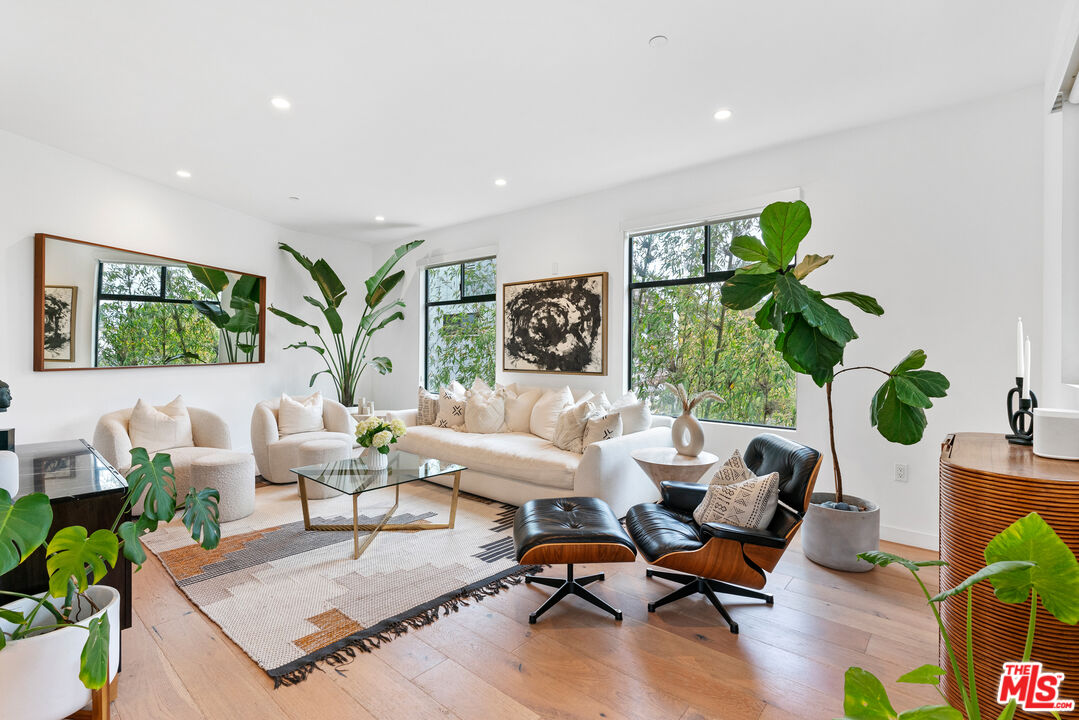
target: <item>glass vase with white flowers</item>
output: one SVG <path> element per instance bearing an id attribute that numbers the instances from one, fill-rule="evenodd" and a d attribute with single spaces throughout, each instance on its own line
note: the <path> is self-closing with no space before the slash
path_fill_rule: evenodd
<path id="1" fill-rule="evenodd" d="M 359 444 L 368 450 L 365 454 L 365 459 L 369 469 L 382 469 L 387 467 L 390 446 L 395 443 L 406 434 L 407 429 L 404 423 L 398 419 L 387 421 L 381 418 L 373 416 L 358 423 L 356 430 L 356 437 Z"/>

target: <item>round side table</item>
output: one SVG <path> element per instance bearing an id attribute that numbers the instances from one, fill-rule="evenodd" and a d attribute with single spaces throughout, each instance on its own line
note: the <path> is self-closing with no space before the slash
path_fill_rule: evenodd
<path id="1" fill-rule="evenodd" d="M 658 447 L 638 449 L 631 452 L 631 456 L 659 489 L 662 481 L 690 482 L 696 484 L 719 460 L 718 456 L 703 450 L 699 456 L 695 457 L 678 454 L 674 448 Z"/>

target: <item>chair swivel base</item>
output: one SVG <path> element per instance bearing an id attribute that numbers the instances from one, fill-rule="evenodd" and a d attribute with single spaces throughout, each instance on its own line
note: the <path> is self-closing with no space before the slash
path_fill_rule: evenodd
<path id="1" fill-rule="evenodd" d="M 716 594 L 718 592 L 763 600 L 770 605 L 775 603 L 772 595 L 713 579 L 647 568 L 646 577 L 657 577 L 681 583 L 681 587 L 653 602 L 647 603 L 648 612 L 654 612 L 657 608 L 685 597 L 699 593 L 705 595 L 728 623 L 731 633 L 735 634 L 739 633 L 739 626 L 732 618 Z"/>
<path id="2" fill-rule="evenodd" d="M 615 620 L 621 621 L 623 616 L 621 611 L 613 607 L 591 592 L 587 590 L 584 586 L 593 582 L 604 580 L 604 572 L 580 578 L 574 579 L 572 564 L 567 564 L 567 577 L 564 579 L 530 575 L 525 575 L 525 582 L 557 588 L 556 592 L 549 597 L 537 610 L 529 615 L 529 624 L 535 624 L 540 616 L 568 595 L 575 595 L 614 616 Z"/>

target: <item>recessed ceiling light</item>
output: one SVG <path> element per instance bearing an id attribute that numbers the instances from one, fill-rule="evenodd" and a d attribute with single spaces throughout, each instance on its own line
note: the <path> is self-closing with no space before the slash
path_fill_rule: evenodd
<path id="1" fill-rule="evenodd" d="M 182 169 L 176 170 L 176 175 L 181 178 L 185 179 L 189 179 L 192 175 L 189 171 Z"/>
<path id="2" fill-rule="evenodd" d="M 290 101 L 287 98 L 279 96 L 275 96 L 270 101 L 272 106 L 277 109 L 282 111 L 286 111 L 290 109 L 292 105 Z"/>
<path id="3" fill-rule="evenodd" d="M 655 48 L 660 48 L 666 46 L 668 42 L 668 37 L 664 35 L 655 35 L 649 39 L 648 43 L 650 47 Z"/>
<path id="4" fill-rule="evenodd" d="M 299 201 L 301 197 L 297 196 L 289 196 L 289 200 L 294 201 Z"/>
<path id="5" fill-rule="evenodd" d="M 507 185 L 507 183 L 506 179 L 502 178 L 499 178 L 495 179 L 494 184 L 499 187 L 503 187 Z"/>
<path id="6" fill-rule="evenodd" d="M 723 108 L 716 111 L 713 116 L 715 120 L 719 121 L 723 121 L 731 118 L 732 114 L 731 109 Z"/>
<path id="7" fill-rule="evenodd" d="M 380 215 L 377 216 L 373 219 L 377 222 L 381 223 L 385 221 L 385 217 Z"/>

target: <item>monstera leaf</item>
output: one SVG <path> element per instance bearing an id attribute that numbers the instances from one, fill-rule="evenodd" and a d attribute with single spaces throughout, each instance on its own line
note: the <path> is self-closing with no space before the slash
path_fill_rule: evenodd
<path id="1" fill-rule="evenodd" d="M 44 542 L 52 522 L 53 514 L 48 496 L 43 493 L 35 493 L 27 495 L 14 502 L 6 490 L 0 489 L 0 576 L 15 568 Z"/>
<path id="2" fill-rule="evenodd" d="M 183 523 L 190 533 L 193 539 L 199 542 L 202 547 L 208 550 L 216 548 L 220 542 L 219 511 L 218 505 L 220 498 L 219 492 L 213 488 L 205 488 L 198 490 L 191 488 L 186 496 Z"/>
<path id="3" fill-rule="evenodd" d="M 88 689 L 99 689 L 105 686 L 108 681 L 108 672 L 110 629 L 110 625 L 107 612 L 99 617 L 91 619 L 88 624 L 88 637 L 84 645 L 80 658 L 80 667 L 79 678 Z"/>
<path id="4" fill-rule="evenodd" d="M 118 527 L 117 533 L 122 542 L 121 549 L 124 557 L 141 569 L 142 565 L 146 560 L 146 554 L 140 538 L 145 528 L 141 528 L 135 523 L 127 520 Z"/>
<path id="5" fill-rule="evenodd" d="M 889 441 L 910 445 L 920 441 L 927 423 L 924 409 L 932 407 L 931 397 L 944 397 L 951 383 L 941 374 L 933 371 L 918 370 L 926 363 L 926 353 L 918 349 L 911 352 L 890 371 L 889 378 L 880 387 L 871 401 L 871 423 Z"/>
<path id="6" fill-rule="evenodd" d="M 134 506 L 141 498 L 143 502 L 143 513 L 139 520 L 140 525 L 151 531 L 156 529 L 157 522 L 170 522 L 174 516 L 176 508 L 176 490 L 171 458 L 167 453 L 158 453 L 151 459 L 145 449 L 140 447 L 131 450 L 132 467 L 127 476 L 130 502 Z"/>
<path id="7" fill-rule="evenodd" d="M 1031 565 L 1012 573 L 994 575 L 990 580 L 999 599 L 1006 603 L 1022 603 L 1029 599 L 1032 590 L 1037 593 L 1047 611 L 1062 622 L 1073 625 L 1079 622 L 1079 564 L 1071 550 L 1040 515 L 1032 513 L 1015 522 L 990 541 L 985 550 L 985 558 L 988 563 L 1023 562 Z"/>
<path id="8" fill-rule="evenodd" d="M 100 529 L 88 536 L 86 528 L 79 526 L 69 526 L 58 531 L 46 547 L 46 566 L 49 577 L 49 592 L 54 597 L 64 597 L 67 593 L 69 579 L 80 593 L 88 588 L 87 567 L 95 584 L 101 580 L 111 567 L 115 566 L 118 554 L 118 539 L 114 533 L 106 529 Z"/>

